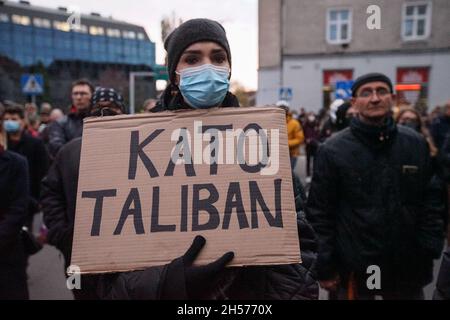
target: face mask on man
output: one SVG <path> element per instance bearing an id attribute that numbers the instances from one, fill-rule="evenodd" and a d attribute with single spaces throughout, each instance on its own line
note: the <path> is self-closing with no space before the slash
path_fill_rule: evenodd
<path id="1" fill-rule="evenodd" d="M 19 130 L 20 132 L 20 125 L 19 121 L 13 120 L 5 120 L 3 124 L 4 128 L 4 130 L 8 133 L 17 133 Z"/>
<path id="2" fill-rule="evenodd" d="M 315 116 L 308 116 L 308 121 L 310 122 L 314 122 L 315 120 Z"/>
<path id="3" fill-rule="evenodd" d="M 229 78 L 230 71 L 228 67 L 220 67 L 209 64 L 201 65 L 203 66 L 187 68 L 178 73 L 180 76 L 180 83 L 179 87 L 182 95 L 186 103 L 190 106 L 196 109 L 205 109 L 218 106 L 222 103 L 228 91 L 230 85 Z"/>

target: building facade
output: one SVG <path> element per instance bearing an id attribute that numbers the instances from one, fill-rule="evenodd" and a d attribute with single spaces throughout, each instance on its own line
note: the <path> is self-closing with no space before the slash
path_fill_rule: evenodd
<path id="1" fill-rule="evenodd" d="M 51 9 L 32 5 L 27 1 L 14 2 L 10 1 L 0 1 L 0 55 L 3 59 L 0 68 L 1 94 L 0 98 L 22 102 L 28 98 L 19 93 L 20 74 L 37 71 L 46 73 L 48 101 L 62 107 L 69 103 L 70 84 L 74 79 L 85 77 L 93 81 L 95 85 L 103 86 L 110 85 L 121 91 L 127 98 L 128 88 L 128 74 L 132 71 L 152 71 L 155 65 L 155 45 L 149 38 L 144 27 L 102 16 L 97 13 L 75 15 L 66 8 Z M 137 105 L 145 99 L 156 95 L 155 80 L 150 78 L 138 79 L 136 90 Z M 145 92 L 140 92 L 140 87 L 144 88 Z M 111 81 L 116 78 L 117 82 Z"/>
<path id="2" fill-rule="evenodd" d="M 289 89 L 292 107 L 298 109 L 303 106 L 306 110 L 317 111 L 323 107 L 327 107 L 336 96 L 338 84 L 348 82 L 365 73 L 372 72 L 383 72 L 395 83 L 400 103 L 425 104 L 431 108 L 444 103 L 450 99 L 449 85 L 450 81 L 450 25 L 446 22 L 450 16 L 450 4 L 448 0 L 375 0 L 259 0 L 259 60 L 257 105 L 274 103 Z"/>

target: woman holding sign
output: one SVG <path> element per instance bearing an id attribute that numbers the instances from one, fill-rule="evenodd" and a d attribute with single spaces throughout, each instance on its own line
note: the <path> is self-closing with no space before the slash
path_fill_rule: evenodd
<path id="1" fill-rule="evenodd" d="M 300 192 L 295 188 L 298 216 L 298 228 L 302 234 L 300 241 L 303 264 L 292 265 L 248 267 L 242 268 L 224 269 L 234 256 L 233 252 L 218 252 L 216 261 L 204 266 L 196 266 L 194 262 L 207 240 L 201 236 L 197 236 L 188 250 L 183 256 L 162 267 L 152 267 L 145 270 L 104 276 L 100 282 L 99 292 L 101 297 L 107 299 L 318 299 L 318 286 L 314 278 L 315 240 L 314 233 L 306 221 L 300 207 Z M 218 22 L 206 19 L 193 19 L 182 24 L 169 35 L 165 42 L 165 48 L 168 54 L 168 69 L 170 82 L 156 106 L 150 112 L 158 112 L 166 110 L 193 109 L 206 109 L 214 107 L 240 107 L 237 98 L 229 92 L 231 71 L 231 53 L 225 30 Z"/>

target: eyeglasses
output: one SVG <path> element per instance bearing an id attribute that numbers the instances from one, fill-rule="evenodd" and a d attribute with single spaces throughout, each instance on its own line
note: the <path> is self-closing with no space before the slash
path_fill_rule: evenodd
<path id="1" fill-rule="evenodd" d="M 368 89 L 364 89 L 359 93 L 358 97 L 363 98 L 371 98 L 374 93 L 379 97 L 384 97 L 389 94 L 390 94 L 390 91 L 388 89 L 384 88 L 378 88 L 374 90 L 372 89 L 366 88 Z"/>

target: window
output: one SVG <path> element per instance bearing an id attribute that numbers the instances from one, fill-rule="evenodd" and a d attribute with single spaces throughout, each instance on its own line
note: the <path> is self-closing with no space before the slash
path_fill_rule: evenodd
<path id="1" fill-rule="evenodd" d="M 9 22 L 9 18 L 7 14 L 3 13 L 0 13 L 0 22 L 6 23 Z"/>
<path id="2" fill-rule="evenodd" d="M 12 20 L 14 24 L 22 25 L 26 26 L 30 25 L 30 18 L 27 16 L 16 15 L 12 15 Z"/>
<path id="3" fill-rule="evenodd" d="M 136 33 L 133 31 L 123 31 L 122 33 L 124 38 L 129 39 L 135 39 L 136 37 Z"/>
<path id="4" fill-rule="evenodd" d="M 404 40 L 420 40 L 428 38 L 430 33 L 431 17 L 431 2 L 414 2 L 410 3 L 404 4 L 403 11 L 402 32 L 402 36 Z"/>
<path id="5" fill-rule="evenodd" d="M 47 28 L 51 28 L 51 24 L 49 20 L 48 19 L 34 18 L 33 19 L 33 23 L 35 27 Z"/>
<path id="6" fill-rule="evenodd" d="M 107 29 L 107 34 L 109 37 L 113 37 L 120 38 L 121 36 L 120 30 L 116 29 Z"/>
<path id="7" fill-rule="evenodd" d="M 352 18 L 350 9 L 329 9 L 327 16 L 327 42 L 331 44 L 340 44 L 349 43 L 351 40 L 352 25 L 351 22 Z"/>
<path id="8" fill-rule="evenodd" d="M 88 27 L 85 25 L 79 24 L 81 25 L 76 25 L 73 27 L 73 31 L 74 31 L 78 33 L 88 33 Z"/>
<path id="9" fill-rule="evenodd" d="M 67 22 L 63 21 L 54 21 L 53 24 L 54 28 L 57 30 L 65 32 L 69 32 L 70 30 L 70 26 Z"/>
<path id="10" fill-rule="evenodd" d="M 141 40 L 145 40 L 145 35 L 142 33 L 138 33 L 138 39 Z"/>
<path id="11" fill-rule="evenodd" d="M 101 27 L 94 26 L 90 26 L 89 28 L 89 32 L 90 34 L 95 36 L 100 35 L 104 35 L 104 29 Z"/>

